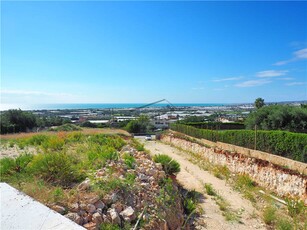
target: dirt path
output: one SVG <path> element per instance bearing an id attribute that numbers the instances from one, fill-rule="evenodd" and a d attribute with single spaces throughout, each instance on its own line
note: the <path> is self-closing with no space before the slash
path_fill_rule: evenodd
<path id="1" fill-rule="evenodd" d="M 217 178 L 208 172 L 203 170 L 196 165 L 188 161 L 188 156 L 185 152 L 158 141 L 142 141 L 147 149 L 154 155 L 161 153 L 166 154 L 173 158 L 181 164 L 181 170 L 177 177 L 178 181 L 187 189 L 194 189 L 203 194 L 207 198 L 199 202 L 204 211 L 201 222 L 205 223 L 200 229 L 226 229 L 224 230 L 233 229 L 239 230 L 248 229 L 266 229 L 265 226 L 258 215 L 258 211 L 252 206 L 251 202 L 243 198 L 239 193 L 235 191 L 223 180 Z M 205 195 L 204 186 L 205 183 L 210 183 L 215 190 L 231 205 L 231 209 L 237 212 L 242 212 L 240 222 L 226 221 L 216 202 L 212 197 Z"/>

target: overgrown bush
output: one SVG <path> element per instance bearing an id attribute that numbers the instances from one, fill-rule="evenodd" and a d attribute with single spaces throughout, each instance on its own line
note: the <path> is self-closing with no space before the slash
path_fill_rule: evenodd
<path id="1" fill-rule="evenodd" d="M 256 149 L 262 151 L 274 154 L 285 157 L 302 162 L 307 163 L 307 134 L 301 133 L 294 133 L 282 131 L 257 131 L 256 136 Z M 218 141 L 222 142 L 236 145 L 252 149 L 254 149 L 255 145 L 255 131 L 249 130 L 237 130 L 217 131 L 211 130 L 199 129 L 186 125 L 173 123 L 171 125 L 171 129 L 197 138 L 203 138 L 214 142 Z"/>
<path id="2" fill-rule="evenodd" d="M 176 161 L 167 155 L 163 154 L 158 154 L 153 157 L 153 160 L 157 163 L 161 163 L 162 166 L 165 173 L 169 175 L 177 173 L 180 171 L 180 164 Z"/>
<path id="3" fill-rule="evenodd" d="M 207 194 L 211 196 L 216 196 L 217 194 L 215 190 L 214 189 L 211 184 L 206 183 L 204 186 Z"/>
<path id="4" fill-rule="evenodd" d="M 27 138 L 27 142 L 26 140 L 27 144 L 35 146 L 39 146 L 48 141 L 49 137 L 50 136 L 39 134 L 38 135 L 34 135 L 28 139 Z"/>
<path id="5" fill-rule="evenodd" d="M 6 175 L 7 175 L 11 174 L 15 172 L 15 160 L 11 158 L 6 157 L 6 158 L 1 159 L 0 162 L 0 172 L 1 178 Z"/>
<path id="6" fill-rule="evenodd" d="M 120 137 L 115 135 L 113 136 L 102 134 L 97 134 L 89 136 L 88 140 L 90 143 L 102 145 L 106 145 L 114 147 L 116 150 L 120 150 L 125 144 L 125 141 L 121 138 Z"/>
<path id="7" fill-rule="evenodd" d="M 276 228 L 279 230 L 291 230 L 293 229 L 293 225 L 292 224 L 289 220 L 285 219 L 278 218 L 280 219 L 277 220 Z"/>
<path id="8" fill-rule="evenodd" d="M 47 139 L 47 140 L 42 143 L 42 147 L 47 151 L 47 150 L 52 151 L 59 151 L 63 149 L 65 143 L 64 139 L 58 136 L 51 136 L 51 137 Z"/>
<path id="9" fill-rule="evenodd" d="M 83 179 L 77 169 L 77 160 L 73 156 L 60 152 L 55 152 L 51 153 L 40 154 L 36 155 L 30 164 L 29 163 L 30 172 L 48 182 L 65 186 L 73 182 L 77 182 Z"/>
<path id="10" fill-rule="evenodd" d="M 135 166 L 135 158 L 129 154 L 127 153 L 125 153 L 122 157 L 124 161 L 124 162 L 127 166 L 128 168 L 133 169 Z"/>
<path id="11" fill-rule="evenodd" d="M 199 194 L 194 190 L 190 191 L 188 191 L 183 198 L 183 204 L 185 212 L 189 215 L 190 214 L 194 212 L 195 212 L 196 208 L 197 208 L 197 204 L 199 196 Z"/>
<path id="12" fill-rule="evenodd" d="M 136 148 L 137 151 L 144 151 L 145 150 L 144 145 L 139 142 L 138 140 L 134 139 L 133 138 L 131 143 L 134 148 Z"/>
<path id="13" fill-rule="evenodd" d="M 291 199 L 286 199 L 288 212 L 291 217 L 294 217 L 302 213 L 306 212 L 307 208 L 305 206 L 303 201 Z"/>
<path id="14" fill-rule="evenodd" d="M 274 222 L 276 219 L 276 208 L 271 206 L 269 206 L 266 208 L 265 209 L 263 213 L 263 218 L 265 223 L 269 225 L 274 223 Z"/>
<path id="15" fill-rule="evenodd" d="M 32 160 L 33 159 L 33 155 L 31 154 L 21 154 L 23 155 L 19 155 L 16 159 L 10 158 L 4 158 L 0 160 L 0 172 L 1 176 L 11 175 L 11 174 L 24 172 L 26 169 L 28 165 Z"/>

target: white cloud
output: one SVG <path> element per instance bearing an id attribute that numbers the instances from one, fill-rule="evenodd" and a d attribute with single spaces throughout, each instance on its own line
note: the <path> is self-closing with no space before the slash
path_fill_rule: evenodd
<path id="1" fill-rule="evenodd" d="M 307 48 L 305 48 L 294 52 L 293 54 L 293 58 L 286 60 L 277 62 L 273 65 L 279 66 L 287 64 L 291 62 L 297 61 L 300 60 L 307 59 Z"/>
<path id="2" fill-rule="evenodd" d="M 211 81 L 216 82 L 230 81 L 234 81 L 242 79 L 244 77 L 231 77 L 229 78 L 215 79 Z"/>
<path id="3" fill-rule="evenodd" d="M 262 78 L 267 78 L 274 77 L 283 76 L 287 74 L 288 70 L 269 70 L 265 71 L 262 71 L 257 73 L 256 76 Z"/>
<path id="4" fill-rule="evenodd" d="M 195 87 L 193 88 L 191 89 L 193 90 L 204 90 L 204 87 Z"/>
<path id="5" fill-rule="evenodd" d="M 289 83 L 285 84 L 285 85 L 290 86 L 303 85 L 307 84 L 306 82 L 293 82 Z"/>
<path id="6" fill-rule="evenodd" d="M 299 50 L 295 52 L 294 53 L 295 57 L 298 59 L 307 59 L 307 48 Z"/>
<path id="7" fill-rule="evenodd" d="M 260 80 L 253 80 L 245 81 L 235 85 L 237 87 L 251 87 L 260 86 L 262 85 L 271 83 L 271 81 L 263 79 L 258 79 Z"/>
<path id="8" fill-rule="evenodd" d="M 295 79 L 290 77 L 286 77 L 284 78 L 280 78 L 277 80 L 284 80 L 287 81 Z"/>
<path id="9" fill-rule="evenodd" d="M 3 89 L 5 90 L 1 90 L 1 94 L 20 95 L 38 96 L 73 96 L 73 95 L 65 93 L 52 93 L 40 91 L 35 91 L 19 90 L 11 90 Z"/>

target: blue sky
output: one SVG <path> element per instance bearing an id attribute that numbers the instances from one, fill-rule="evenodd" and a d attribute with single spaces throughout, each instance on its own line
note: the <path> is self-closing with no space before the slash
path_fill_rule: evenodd
<path id="1" fill-rule="evenodd" d="M 149 102 L 165 98 L 174 103 L 237 103 L 252 102 L 258 97 L 264 98 L 266 102 L 273 101 L 307 100 L 307 2 L 99 2 L 68 1 L 64 2 L 23 2 L 1 1 L 1 104 L 74 103 L 110 103 Z"/>

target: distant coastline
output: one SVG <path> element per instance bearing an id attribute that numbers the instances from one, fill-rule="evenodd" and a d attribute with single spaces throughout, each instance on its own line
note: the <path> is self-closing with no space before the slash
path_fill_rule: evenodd
<path id="1" fill-rule="evenodd" d="M 3 104 L 3 102 L 0 106 L 0 111 L 3 111 L 11 109 L 34 110 L 66 110 L 99 109 L 124 109 L 135 108 L 146 105 L 148 103 L 70 103 L 48 104 Z M 223 107 L 244 106 L 253 106 L 253 103 L 249 102 L 244 103 L 172 103 L 173 106 L 178 107 Z M 303 100 L 299 101 L 293 101 L 271 102 L 266 102 L 267 105 L 272 104 L 290 104 L 294 105 L 307 104 L 307 100 Z M 165 107 L 169 105 L 168 103 L 160 103 L 148 106 L 149 107 Z"/>
<path id="2" fill-rule="evenodd" d="M 38 104 L 30 105 L 8 104 L 1 104 L 0 111 L 12 109 L 33 110 L 53 110 L 76 109 L 115 109 L 134 108 L 142 106 L 148 104 L 146 103 L 86 103 L 74 104 L 70 103 L 72 104 Z M 232 104 L 222 103 L 173 103 L 174 106 L 181 107 L 208 107 L 223 106 L 230 105 Z M 169 105 L 166 103 L 160 103 L 158 104 L 152 105 L 149 107 L 165 107 Z"/>

